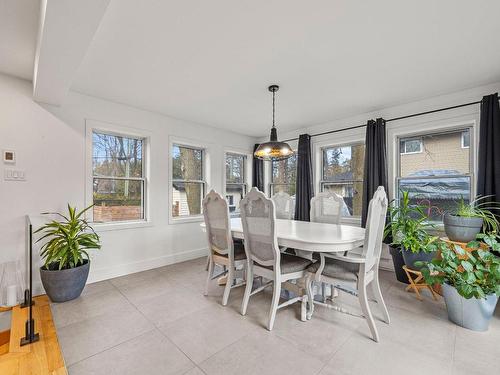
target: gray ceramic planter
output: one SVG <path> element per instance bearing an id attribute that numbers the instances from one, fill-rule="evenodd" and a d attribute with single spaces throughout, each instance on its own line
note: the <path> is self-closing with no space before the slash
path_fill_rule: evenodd
<path id="1" fill-rule="evenodd" d="M 48 270 L 41 267 L 40 272 L 41 280 L 44 288 L 51 301 L 56 302 L 65 302 L 79 297 L 85 286 L 89 274 L 90 262 L 87 260 L 84 264 L 76 268 L 60 270 Z"/>
<path id="2" fill-rule="evenodd" d="M 402 253 L 405 264 L 407 266 L 412 269 L 417 270 L 421 268 L 414 265 L 414 263 L 418 261 L 431 262 L 434 257 L 436 256 L 436 252 L 425 253 L 425 252 L 414 253 L 409 250 L 402 248 Z"/>
<path id="3" fill-rule="evenodd" d="M 449 320 L 462 327 L 475 331 L 487 331 L 488 327 L 496 306 L 498 299 L 497 295 L 490 295 L 485 299 L 475 299 L 477 298 L 466 299 L 459 295 L 459 294 L 455 288 L 445 283 L 443 286 L 443 296 L 446 304 Z"/>
<path id="4" fill-rule="evenodd" d="M 445 214 L 443 221 L 444 225 L 445 232 L 447 236 L 451 241 L 462 242 L 466 243 L 476 239 L 477 234 L 480 232 L 483 225 L 483 219 L 474 217 L 462 217 L 450 214 Z"/>

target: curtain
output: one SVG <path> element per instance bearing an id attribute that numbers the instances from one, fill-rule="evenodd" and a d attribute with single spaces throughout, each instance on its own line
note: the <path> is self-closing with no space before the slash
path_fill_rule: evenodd
<path id="1" fill-rule="evenodd" d="M 491 200 L 500 202 L 500 115 L 500 111 L 498 99 L 498 93 L 484 96 L 481 103 L 480 126 L 479 146 L 478 153 L 478 171 L 477 194 L 483 196 L 492 195 Z"/>
<path id="2" fill-rule="evenodd" d="M 257 187 L 260 191 L 264 192 L 264 167 L 263 160 L 261 160 L 253 156 L 252 181 L 252 187 Z M 260 144 L 255 144 L 254 149 L 254 153 L 257 148 Z"/>
<path id="3" fill-rule="evenodd" d="M 387 161 L 386 148 L 386 124 L 384 119 L 379 118 L 375 121 L 371 120 L 368 121 L 366 129 L 365 152 L 364 177 L 363 186 L 362 213 L 362 227 L 364 228 L 366 224 L 369 203 L 378 186 L 383 186 L 388 193 Z"/>
<path id="4" fill-rule="evenodd" d="M 312 159 L 311 150 L 311 136 L 307 134 L 301 134 L 299 138 L 297 165 L 296 185 L 295 216 L 295 220 L 306 221 L 310 221 L 310 201 L 314 194 L 313 185 Z"/>

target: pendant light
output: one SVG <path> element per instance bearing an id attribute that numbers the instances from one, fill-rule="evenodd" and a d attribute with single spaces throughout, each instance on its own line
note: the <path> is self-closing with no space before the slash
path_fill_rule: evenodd
<path id="1" fill-rule="evenodd" d="M 272 104 L 273 108 L 272 117 L 272 126 L 271 131 L 270 138 L 269 142 L 261 143 L 257 148 L 254 153 L 255 157 L 262 160 L 282 160 L 292 156 L 294 152 L 291 148 L 287 143 L 278 141 L 277 135 L 277 131 L 275 125 L 275 94 L 279 89 L 279 85 L 272 85 L 267 88 L 272 94 Z"/>

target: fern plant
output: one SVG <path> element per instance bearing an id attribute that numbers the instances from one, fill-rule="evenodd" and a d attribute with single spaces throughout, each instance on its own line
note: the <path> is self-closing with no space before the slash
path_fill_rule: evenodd
<path id="1" fill-rule="evenodd" d="M 44 262 L 44 268 L 48 270 L 58 270 L 74 268 L 84 264 L 89 258 L 87 250 L 101 248 L 99 236 L 87 222 L 84 217 L 85 212 L 94 206 L 92 205 L 77 213 L 76 207 L 71 207 L 68 203 L 68 215 L 66 216 L 59 213 L 44 213 L 47 214 L 55 214 L 62 218 L 62 221 L 53 220 L 35 231 L 35 233 L 42 233 L 42 236 L 36 242 L 46 241 L 42 245 L 40 254 Z"/>

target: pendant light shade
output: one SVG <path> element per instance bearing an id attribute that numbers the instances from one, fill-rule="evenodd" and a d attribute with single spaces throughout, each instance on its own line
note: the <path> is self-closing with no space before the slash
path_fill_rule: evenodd
<path id="1" fill-rule="evenodd" d="M 257 148 L 254 153 L 255 157 L 262 160 L 282 160 L 292 156 L 294 152 L 291 148 L 286 142 L 282 142 L 278 141 L 277 135 L 277 131 L 275 125 L 275 93 L 279 90 L 279 86 L 275 85 L 271 85 L 268 89 L 273 95 L 273 119 L 271 131 L 270 138 L 269 142 L 261 143 Z"/>

